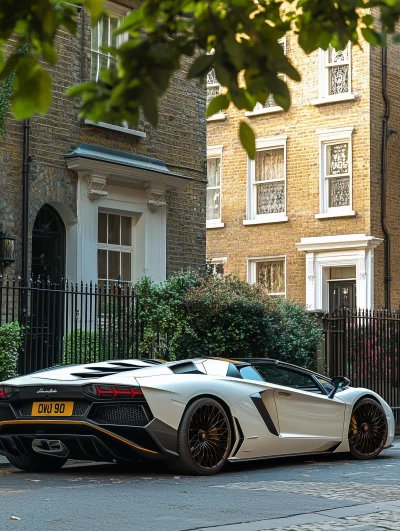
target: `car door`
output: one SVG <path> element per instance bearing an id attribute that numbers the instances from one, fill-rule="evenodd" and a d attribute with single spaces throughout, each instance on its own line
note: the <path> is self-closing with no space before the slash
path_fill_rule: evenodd
<path id="1" fill-rule="evenodd" d="M 276 365 L 267 365 L 257 368 L 267 383 L 275 384 L 274 397 L 276 405 L 279 424 L 279 430 L 281 438 L 296 438 L 325 439 L 330 441 L 342 439 L 345 410 L 345 404 L 338 398 L 329 399 L 323 387 L 318 384 L 316 380 L 311 374 Z"/>

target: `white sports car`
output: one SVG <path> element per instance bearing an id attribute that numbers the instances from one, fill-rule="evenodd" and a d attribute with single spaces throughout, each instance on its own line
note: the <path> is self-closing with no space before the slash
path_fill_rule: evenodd
<path id="1" fill-rule="evenodd" d="M 352 387 L 344 376 L 331 379 L 307 370 L 269 359 L 232 360 L 206 358 L 164 363 L 147 360 L 125 360 L 51 368 L 0 383 L 0 452 L 16 467 L 27 470 L 53 470 L 62 467 L 68 458 L 112 462 L 131 462 L 145 458 L 166 460 L 172 469 L 183 474 L 209 475 L 219 472 L 226 462 L 242 461 L 289 455 L 348 452 L 359 459 L 371 459 L 391 445 L 394 435 L 394 417 L 388 404 L 377 394 L 367 389 Z"/>

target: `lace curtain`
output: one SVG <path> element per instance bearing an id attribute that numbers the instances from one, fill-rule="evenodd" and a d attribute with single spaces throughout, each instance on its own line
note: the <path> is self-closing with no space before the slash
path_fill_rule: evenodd
<path id="1" fill-rule="evenodd" d="M 284 294 L 285 290 L 285 283 L 284 260 L 277 261 L 256 262 L 256 269 L 257 283 L 262 284 L 270 294 Z"/>
<path id="2" fill-rule="evenodd" d="M 256 206 L 257 210 L 257 215 L 262 215 L 285 212 L 285 194 L 284 171 L 284 148 L 258 151 L 256 155 L 255 166 Z"/>

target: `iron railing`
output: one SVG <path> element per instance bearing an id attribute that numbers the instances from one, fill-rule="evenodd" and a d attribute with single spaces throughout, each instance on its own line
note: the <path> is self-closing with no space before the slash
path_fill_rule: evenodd
<path id="1" fill-rule="evenodd" d="M 392 408 L 396 417 L 397 424 L 400 424 L 400 316 L 399 312 L 351 310 L 345 310 L 328 314 L 323 318 L 326 343 L 326 355 L 327 371 L 329 376 L 342 375 L 347 376 L 352 382 L 353 386 L 368 388 L 378 393 Z"/>
<path id="2" fill-rule="evenodd" d="M 23 374 L 58 364 L 87 363 L 112 359 L 138 358 L 142 329 L 139 314 L 139 302 L 131 285 L 118 282 L 104 282 L 100 285 L 92 283 L 86 284 L 63 281 L 61 285 L 39 279 L 25 283 L 21 279 L 5 280 L 0 277 L 0 327 L 3 323 L 18 322 L 23 328 L 23 345 L 20 353 L 19 372 Z"/>

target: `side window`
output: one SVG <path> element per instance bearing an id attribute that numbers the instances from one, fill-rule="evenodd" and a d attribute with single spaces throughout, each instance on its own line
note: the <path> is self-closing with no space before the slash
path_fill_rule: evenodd
<path id="1" fill-rule="evenodd" d="M 311 376 L 274 365 L 267 365 L 261 366 L 262 365 L 256 367 L 257 369 L 267 383 L 285 386 L 304 391 L 321 394 L 321 392 Z"/>
<path id="2" fill-rule="evenodd" d="M 334 387 L 330 380 L 329 380 L 326 378 L 317 378 L 319 382 L 323 387 L 328 394 L 334 389 Z"/>
<path id="3" fill-rule="evenodd" d="M 264 382 L 263 378 L 260 375 L 257 371 L 257 370 L 250 366 L 245 366 L 247 367 L 243 367 L 240 369 L 240 373 L 243 379 L 247 379 L 251 380 L 260 381 Z"/>

